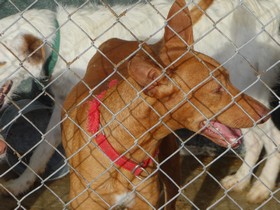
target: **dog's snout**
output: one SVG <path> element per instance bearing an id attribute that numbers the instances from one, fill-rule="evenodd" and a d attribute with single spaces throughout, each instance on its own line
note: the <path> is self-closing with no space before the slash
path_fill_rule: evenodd
<path id="1" fill-rule="evenodd" d="M 249 102 L 251 106 L 255 112 L 257 116 L 254 117 L 254 118 L 258 124 L 261 124 L 267 121 L 270 117 L 269 111 L 270 111 L 269 109 L 262 104 L 255 100 L 251 98 L 247 97 L 247 99 Z"/>
<path id="2" fill-rule="evenodd" d="M 266 122 L 271 116 L 269 115 L 262 117 L 259 123 L 257 124 L 261 124 Z"/>
<path id="3" fill-rule="evenodd" d="M 260 120 L 259 119 L 258 124 L 260 124 L 264 123 L 270 118 L 269 109 L 262 105 L 261 106 L 263 107 L 256 107 L 256 109 L 255 109 L 259 116 Z"/>

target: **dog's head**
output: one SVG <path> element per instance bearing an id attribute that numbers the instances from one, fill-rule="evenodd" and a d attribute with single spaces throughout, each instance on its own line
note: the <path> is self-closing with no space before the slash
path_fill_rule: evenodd
<path id="1" fill-rule="evenodd" d="M 268 109 L 261 104 L 250 97 L 242 93 L 231 84 L 227 70 L 220 66 L 218 62 L 207 56 L 194 51 L 193 46 L 193 39 L 192 24 L 189 12 L 185 4 L 185 0 L 177 0 L 173 5 L 168 16 L 168 23 L 165 29 L 164 42 L 159 51 L 159 57 L 157 65 L 146 53 L 140 52 L 133 57 L 128 66 L 128 70 L 131 77 L 141 86 L 145 89 L 145 93 L 149 96 L 157 99 L 169 110 L 177 128 L 187 128 L 195 132 L 199 132 L 221 146 L 227 147 L 229 144 L 233 147 L 237 146 L 241 133 L 238 128 L 244 128 L 251 127 L 257 123 L 264 122 L 267 118 Z M 162 64 L 166 71 L 165 75 L 159 66 Z"/>
<path id="2" fill-rule="evenodd" d="M 43 65 L 45 61 L 45 51 L 43 46 L 43 42 L 38 38 L 30 34 L 18 34 L 13 37 L 5 36 L 1 37 L 0 42 L 0 110 L 4 109 L 6 106 L 12 99 L 19 86 L 22 82 L 30 77 L 35 77 L 39 78 Z M 7 146 L 3 138 L 0 134 L 0 161 L 5 158 Z"/>
<path id="3" fill-rule="evenodd" d="M 21 83 L 23 81 L 30 77 L 39 78 L 42 70 L 43 65 L 45 61 L 45 49 L 43 46 L 43 42 L 38 38 L 30 34 L 19 34 L 14 37 L 10 38 L 6 36 L 0 40 L 0 104 L 1 108 L 8 103 L 12 96 L 14 92 Z"/>

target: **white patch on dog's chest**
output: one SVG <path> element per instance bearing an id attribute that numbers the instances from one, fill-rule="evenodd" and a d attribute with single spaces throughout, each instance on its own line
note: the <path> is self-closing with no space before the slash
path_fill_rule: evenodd
<path id="1" fill-rule="evenodd" d="M 115 205 L 131 208 L 132 208 L 135 202 L 135 193 L 133 192 L 126 192 L 128 193 L 119 194 L 115 196 Z"/>

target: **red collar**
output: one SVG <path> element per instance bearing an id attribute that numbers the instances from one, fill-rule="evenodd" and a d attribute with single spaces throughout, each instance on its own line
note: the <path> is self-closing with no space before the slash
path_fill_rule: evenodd
<path id="1" fill-rule="evenodd" d="M 101 134 L 98 134 L 96 138 L 96 141 L 98 145 L 105 154 L 117 165 L 131 172 L 136 176 L 139 176 L 143 171 L 147 172 L 145 169 L 149 164 L 153 162 L 151 158 L 149 158 L 145 160 L 141 163 L 137 163 L 127 158 L 123 155 L 120 155 L 112 146 L 107 139 L 105 135 Z"/>
<path id="2" fill-rule="evenodd" d="M 127 158 L 123 155 L 118 153 L 112 146 L 109 142 L 104 134 L 100 133 L 98 134 L 97 134 L 95 139 L 97 144 L 100 148 L 114 163 L 115 164 L 129 171 L 137 177 L 144 171 L 148 174 L 148 173 L 145 169 L 147 166 L 153 162 L 152 158 L 149 158 L 140 163 L 137 163 Z M 90 102 L 90 106 L 88 116 L 88 131 L 94 134 L 98 132 L 99 131 L 100 121 L 100 110 L 99 112 L 100 100 L 105 97 L 106 91 L 103 91 L 102 93 L 98 95 L 95 99 Z M 112 80 L 109 84 L 109 87 L 112 87 L 117 84 L 116 80 Z"/>

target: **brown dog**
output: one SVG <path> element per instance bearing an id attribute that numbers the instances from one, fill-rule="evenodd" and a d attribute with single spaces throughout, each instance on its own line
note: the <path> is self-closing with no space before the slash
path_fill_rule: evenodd
<path id="1" fill-rule="evenodd" d="M 91 59 L 84 79 L 69 94 L 64 105 L 63 142 L 71 168 L 70 177 L 70 206 L 74 209 L 110 209 L 114 208 L 123 209 L 151 209 L 157 207 L 160 192 L 157 169 L 157 152 L 159 148 L 159 159 L 169 156 L 176 148 L 176 143 L 169 138 L 161 144 L 161 140 L 173 131 L 182 128 L 187 128 L 195 132 L 199 131 L 213 141 L 223 146 L 236 146 L 241 133 L 237 128 L 251 127 L 256 123 L 265 122 L 268 111 L 265 107 L 253 99 L 241 93 L 230 83 L 227 71 L 211 58 L 197 52 L 192 48 L 193 40 L 192 25 L 190 16 L 184 0 L 176 0 L 170 11 L 163 41 L 153 46 L 148 46 L 142 43 L 112 39 L 102 45 L 99 52 Z M 175 188 L 178 179 L 178 171 L 173 174 L 169 170 L 167 174 L 176 182 L 170 187 L 171 181 L 164 177 L 163 182 L 167 200 L 176 195 Z M 108 77 L 108 81 L 117 78 L 119 83 L 106 90 L 107 84 L 101 82 Z M 176 161 L 171 165 L 177 167 L 179 158 L 176 156 L 168 161 Z M 174 200 L 167 207 L 171 209 L 176 209 Z"/>

